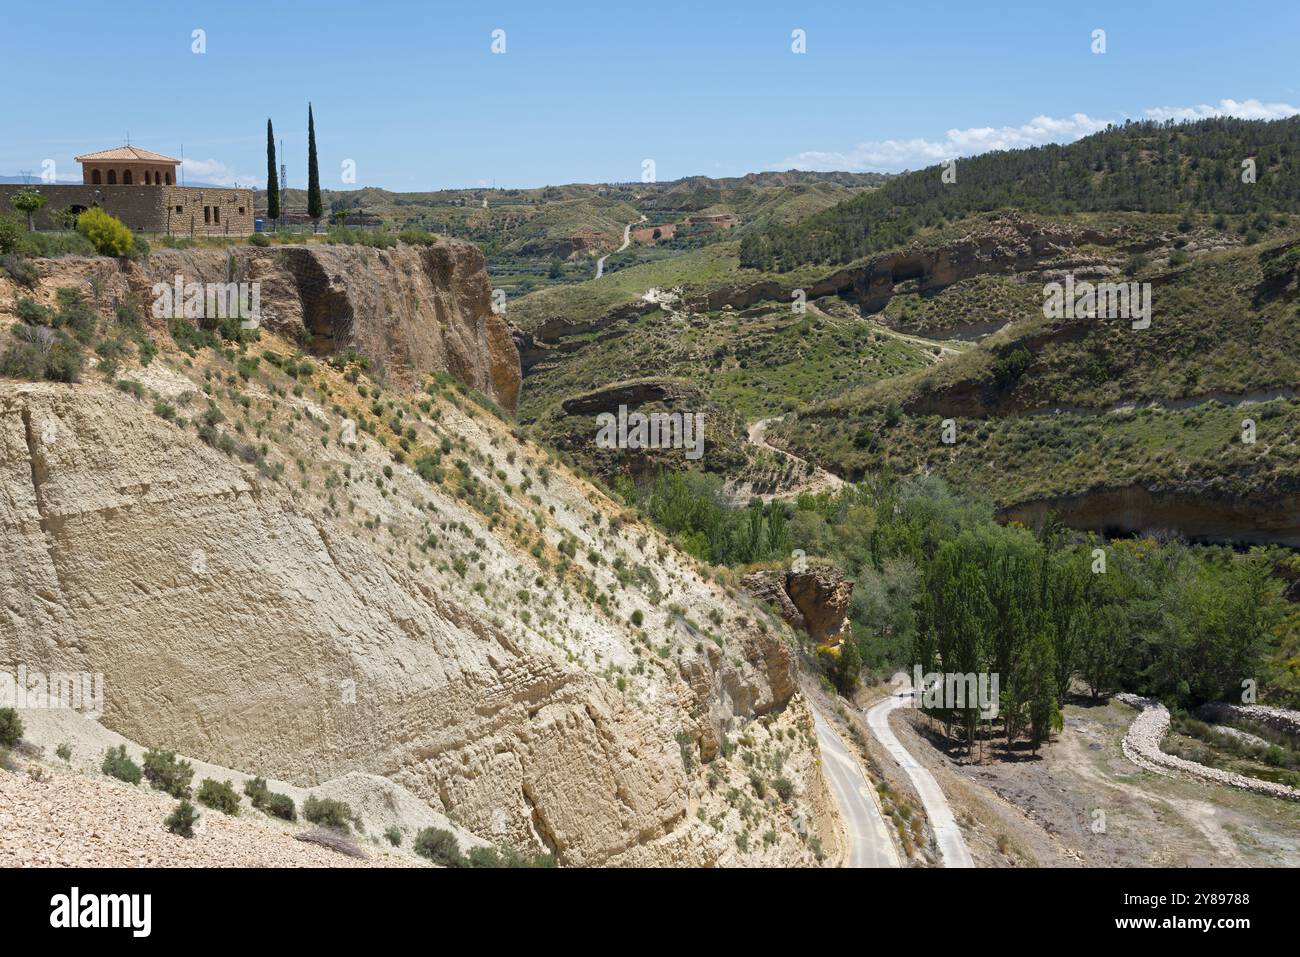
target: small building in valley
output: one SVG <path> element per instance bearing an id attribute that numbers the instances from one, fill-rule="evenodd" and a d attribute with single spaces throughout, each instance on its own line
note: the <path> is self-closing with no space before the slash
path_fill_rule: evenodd
<path id="1" fill-rule="evenodd" d="M 76 214 L 98 206 L 136 231 L 181 236 L 248 236 L 254 231 L 252 190 L 247 188 L 189 187 L 177 185 L 177 169 L 181 160 L 128 145 L 75 157 L 82 166 L 83 181 L 81 185 L 62 184 L 0 185 L 0 212 L 15 214 L 8 200 L 18 191 L 32 189 L 44 195 L 47 203 L 35 216 L 36 229 L 61 228 L 64 213 Z"/>

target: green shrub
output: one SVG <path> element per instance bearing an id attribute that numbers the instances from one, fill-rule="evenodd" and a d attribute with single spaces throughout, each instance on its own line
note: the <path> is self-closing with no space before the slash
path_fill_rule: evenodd
<path id="1" fill-rule="evenodd" d="M 202 781 L 197 794 L 197 800 L 203 805 L 231 816 L 238 816 L 240 807 L 240 800 L 232 785 L 229 781 L 219 782 L 209 778 Z"/>
<path id="2" fill-rule="evenodd" d="M 128 757 L 125 745 L 119 745 L 116 749 L 108 748 L 101 770 L 108 775 L 131 784 L 137 784 L 141 781 L 142 775 L 141 768 Z"/>
<path id="3" fill-rule="evenodd" d="M 90 208 L 78 216 L 77 231 L 91 242 L 101 255 L 120 257 L 130 254 L 135 244 L 135 239 L 129 228 L 117 218 L 98 208 Z"/>
<path id="4" fill-rule="evenodd" d="M 174 834 L 187 838 L 193 838 L 193 826 L 200 816 L 189 800 L 183 798 L 177 806 L 165 820 L 166 829 Z"/>
<path id="5" fill-rule="evenodd" d="M 45 354 L 39 346 L 33 343 L 19 342 L 11 345 L 0 358 L 0 375 L 11 378 L 35 381 L 43 378 L 45 370 Z"/>
<path id="6" fill-rule="evenodd" d="M 73 340 L 62 338 L 52 343 L 44 356 L 44 375 L 46 379 L 57 382 L 72 383 L 80 381 L 83 364 L 83 356 L 80 348 Z"/>
<path id="7" fill-rule="evenodd" d="M 29 325 L 37 325 L 50 326 L 54 324 L 52 310 L 26 297 L 19 297 L 15 304 L 15 312 L 19 320 Z"/>
<path id="8" fill-rule="evenodd" d="M 0 213 L 0 254 L 9 254 L 16 250 L 24 231 L 23 225 L 16 218 Z"/>
<path id="9" fill-rule="evenodd" d="M 270 792 L 265 779 L 261 777 L 256 777 L 245 782 L 243 790 L 254 808 L 261 808 L 269 796 Z"/>
<path id="10" fill-rule="evenodd" d="M 470 850 L 466 857 L 466 863 L 473 868 L 501 868 L 507 866 L 500 853 L 492 846 L 476 846 Z"/>
<path id="11" fill-rule="evenodd" d="M 24 728 L 16 710 L 12 708 L 0 708 L 0 747 L 12 747 L 17 744 L 22 735 Z"/>
<path id="12" fill-rule="evenodd" d="M 72 750 L 70 744 L 66 742 L 63 742 L 58 745 L 56 749 L 56 756 L 66 762 L 70 762 L 72 755 Z"/>
<path id="13" fill-rule="evenodd" d="M 6 274 L 18 285 L 28 288 L 34 288 L 40 278 L 40 274 L 34 266 L 24 257 L 14 254 L 6 254 L 0 257 L 0 271 Z"/>
<path id="14" fill-rule="evenodd" d="M 394 848 L 400 846 L 402 839 L 401 830 L 395 826 L 391 826 L 385 830 L 385 837 Z"/>
<path id="15" fill-rule="evenodd" d="M 194 771 L 192 764 L 177 758 L 175 752 L 151 749 L 144 754 L 144 776 L 154 789 L 163 791 L 177 798 L 187 798 L 190 794 L 190 784 Z"/>
<path id="16" fill-rule="evenodd" d="M 288 821 L 293 822 L 297 820 L 297 815 L 294 801 L 288 795 L 272 792 L 265 797 L 261 808 L 264 812 L 272 816 Z"/>
<path id="17" fill-rule="evenodd" d="M 261 248 L 269 247 L 271 243 L 268 237 L 261 233 L 254 233 L 249 237 L 248 241 L 250 245 Z"/>
<path id="18" fill-rule="evenodd" d="M 644 620 L 644 615 L 641 609 L 635 609 L 631 615 L 631 623 L 638 628 L 642 627 Z"/>
<path id="19" fill-rule="evenodd" d="M 772 782 L 774 789 L 782 801 L 787 803 L 791 800 L 794 790 L 793 784 L 787 779 L 783 777 L 779 777 Z"/>
<path id="20" fill-rule="evenodd" d="M 330 798 L 321 798 L 311 795 L 305 801 L 302 809 L 303 817 L 312 823 L 345 831 L 349 830 L 354 817 L 352 810 L 346 803 Z"/>
<path id="21" fill-rule="evenodd" d="M 416 836 L 412 846 L 417 854 L 433 862 L 449 867 L 461 867 L 465 862 L 460 852 L 459 843 L 455 835 L 444 829 L 428 827 L 421 830 Z"/>

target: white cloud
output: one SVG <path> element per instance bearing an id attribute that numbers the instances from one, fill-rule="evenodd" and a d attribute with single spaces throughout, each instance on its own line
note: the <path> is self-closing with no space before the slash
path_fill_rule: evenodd
<path id="1" fill-rule="evenodd" d="M 1264 103 L 1257 99 L 1251 99 L 1239 102 L 1231 99 L 1222 99 L 1217 106 L 1204 104 L 1194 107 L 1158 107 L 1144 110 L 1145 117 L 1155 120 L 1164 120 L 1189 121 L 1217 117 L 1230 117 L 1254 120 L 1274 120 L 1286 118 L 1300 114 L 1300 109 L 1287 103 Z"/>
<path id="2" fill-rule="evenodd" d="M 1075 113 L 1065 117 L 1038 116 L 1021 126 L 981 127 L 948 130 L 943 139 L 914 138 L 864 142 L 846 151 L 804 151 L 783 160 L 779 168 L 828 171 L 898 171 L 923 167 L 961 156 L 969 156 L 996 150 L 1025 148 L 1053 143 L 1070 143 L 1103 129 L 1115 120 Z M 1228 115 L 1246 119 L 1280 119 L 1300 113 L 1300 109 L 1284 103 L 1265 104 L 1256 99 L 1241 101 L 1224 99 L 1216 106 L 1204 104 L 1194 107 L 1158 107 L 1145 110 L 1144 117 L 1155 120 L 1191 120 Z"/>
<path id="3" fill-rule="evenodd" d="M 229 187 L 237 184 L 247 187 L 256 184 L 258 188 L 263 188 L 265 184 L 263 180 L 250 175 L 239 175 L 223 163 L 214 159 L 184 159 L 182 166 L 185 182 L 200 182 L 222 187 Z"/>

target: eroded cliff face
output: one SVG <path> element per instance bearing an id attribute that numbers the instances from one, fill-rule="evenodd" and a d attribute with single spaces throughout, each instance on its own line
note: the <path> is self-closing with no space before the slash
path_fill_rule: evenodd
<path id="1" fill-rule="evenodd" d="M 347 245 L 313 244 L 297 246 L 159 249 L 143 260 L 126 264 L 108 258 L 70 258 L 40 261 L 41 289 L 49 295 L 60 286 L 80 287 L 87 296 L 111 302 L 132 291 L 152 322 L 155 284 L 173 286 L 178 275 L 184 283 L 259 282 L 263 326 L 319 356 L 354 349 L 366 356 L 386 379 L 396 386 L 411 386 L 425 374 L 446 371 L 508 410 L 516 407 L 521 379 L 518 354 L 507 322 L 491 309 L 491 291 L 481 252 L 471 244 L 448 240 L 425 246 L 400 245 L 386 250 Z"/>
<path id="2" fill-rule="evenodd" d="M 817 643 L 828 648 L 838 647 L 845 640 L 852 637 L 852 626 L 848 618 L 854 583 L 834 565 L 820 563 L 798 570 L 766 570 L 752 573 L 742 578 L 741 585 L 754 597 L 775 607 L 789 626 L 805 631 Z"/>
<path id="3" fill-rule="evenodd" d="M 192 359 L 165 351 L 146 367 L 118 371 L 144 390 L 138 399 L 90 374 L 78 385 L 0 382 L 0 661 L 48 671 L 100 671 L 106 680 L 104 725 L 136 741 L 306 786 L 356 771 L 389 777 L 475 835 L 524 850 L 550 850 L 566 864 L 811 864 L 815 855 L 793 821 L 832 831 L 809 711 L 796 689 L 789 634 L 780 622 L 701 574 L 652 529 L 619 519 L 615 505 L 540 451 L 515 441 L 508 424 L 448 392 L 437 396 L 432 414 L 404 406 L 421 451 L 448 439 L 462 465 L 430 479 L 394 458 L 395 447 L 352 425 L 369 419 L 342 376 L 323 366 L 302 396 L 265 363 L 250 382 L 203 390 L 206 385 L 239 381 L 225 355 L 203 349 Z M 726 803 L 728 786 L 746 787 L 749 767 L 720 745 L 725 735 L 777 764 L 796 787 L 792 802 L 767 801 L 748 822 Z M 225 416 L 217 428 L 236 442 L 265 442 L 265 457 L 225 454 L 195 433 L 214 407 Z M 742 854 L 736 836 L 762 824 Z M 770 847 L 757 837 L 770 826 L 779 838 Z M 262 346 L 284 349 L 269 332 Z"/>

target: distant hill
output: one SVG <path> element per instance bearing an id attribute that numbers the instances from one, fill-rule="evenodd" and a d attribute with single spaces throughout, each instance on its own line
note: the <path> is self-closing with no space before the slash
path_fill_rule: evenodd
<path id="1" fill-rule="evenodd" d="M 989 153 L 957 161 L 955 182 L 944 182 L 939 165 L 893 178 L 876 191 L 857 196 L 795 225 L 773 224 L 746 237 L 741 250 L 741 264 L 755 268 L 787 270 L 806 263 L 838 264 L 906 242 L 919 230 L 974 213 L 1006 208 L 1042 213 L 1106 211 L 1245 213 L 1300 210 L 1300 117 L 1270 122 L 1219 118 L 1184 124 L 1129 122 L 1070 144 Z M 1244 184 L 1242 162 L 1254 159 L 1254 182 Z"/>

